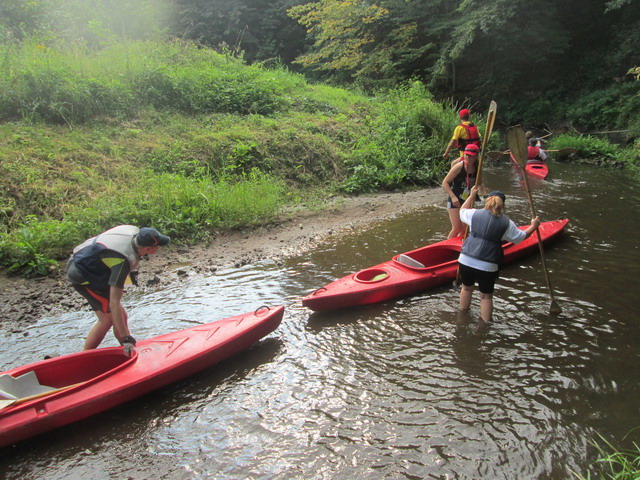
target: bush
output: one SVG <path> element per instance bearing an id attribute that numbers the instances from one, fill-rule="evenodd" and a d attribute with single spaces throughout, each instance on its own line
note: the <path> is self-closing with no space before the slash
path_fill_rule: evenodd
<path id="1" fill-rule="evenodd" d="M 618 161 L 621 154 L 621 149 L 617 146 L 604 139 L 587 135 L 583 136 L 565 134 L 554 137 L 550 142 L 549 149 L 559 149 L 567 147 L 571 147 L 577 149 L 577 157 L 581 159 L 592 159 L 603 160 L 606 162 L 613 162 Z"/>
<path id="2" fill-rule="evenodd" d="M 640 120 L 640 82 L 633 81 L 588 93 L 582 96 L 568 109 L 567 116 L 572 119 L 572 123 L 587 131 L 596 130 L 601 128 L 612 129 L 616 128 L 627 129 L 630 124 L 638 124 Z"/>
<path id="3" fill-rule="evenodd" d="M 441 154 L 451 137 L 451 133 L 458 121 L 453 111 L 444 109 L 442 105 L 435 102 L 429 91 L 420 82 L 414 82 L 380 95 L 378 107 L 372 117 L 367 117 L 369 134 L 364 134 L 354 147 L 352 158 L 347 162 L 352 174 L 342 185 L 343 190 L 350 193 L 380 189 L 391 189 L 410 184 L 426 185 L 439 181 L 449 167 L 449 163 L 443 159 Z"/>

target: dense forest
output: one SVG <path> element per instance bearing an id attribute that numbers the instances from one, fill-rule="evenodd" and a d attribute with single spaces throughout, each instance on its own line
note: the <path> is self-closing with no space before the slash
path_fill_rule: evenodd
<path id="1" fill-rule="evenodd" d="M 342 85 L 356 85 L 366 91 L 396 86 L 410 79 L 422 80 L 437 99 L 450 101 L 454 104 L 486 105 L 492 98 L 501 105 L 500 120 L 506 123 L 520 121 L 535 125 L 568 124 L 580 131 L 623 129 L 638 124 L 640 86 L 628 72 L 640 64 L 640 9 L 630 0 L 591 0 L 558 2 L 550 0 L 459 0 L 453 1 L 381 0 L 377 2 L 357 0 L 139 0 L 36 0 L 11 2 L 0 2 L 0 42 L 35 37 L 51 42 L 76 42 L 80 39 L 97 48 L 118 38 L 137 39 L 179 38 L 193 40 L 200 45 L 242 56 L 246 62 L 283 65 L 312 79 Z"/>

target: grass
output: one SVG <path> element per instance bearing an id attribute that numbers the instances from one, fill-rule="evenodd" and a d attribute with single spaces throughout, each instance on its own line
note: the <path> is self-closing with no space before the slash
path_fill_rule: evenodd
<path id="1" fill-rule="evenodd" d="M 288 206 L 316 201 L 319 196 L 341 192 L 351 193 L 437 183 L 447 167 L 439 156 L 457 119 L 454 112 L 435 102 L 423 85 L 415 83 L 371 97 L 345 89 L 309 84 L 304 78 L 280 68 L 275 70 L 243 65 L 240 60 L 182 42 L 119 42 L 99 50 L 73 45 L 57 46 L 28 41 L 21 44 L 0 45 L 0 252 L 0 264 L 12 272 L 30 275 L 46 274 L 77 243 L 109 227 L 124 223 L 153 226 L 184 243 L 206 241 L 212 231 L 268 221 Z"/>
<path id="2" fill-rule="evenodd" d="M 575 477 L 580 480 L 638 480 L 640 477 L 640 447 L 633 441 L 631 449 L 618 449 L 600 435 L 600 442 L 593 442 L 594 447 L 596 448 L 600 457 L 590 468 L 585 476 L 574 472 Z"/>
<path id="3" fill-rule="evenodd" d="M 619 146 L 611 143 L 605 139 L 587 135 L 581 135 L 563 134 L 555 137 L 550 141 L 549 149 L 559 149 L 567 147 L 571 147 L 577 150 L 576 158 L 584 162 L 594 162 L 601 165 L 619 166 L 623 165 L 633 170 L 640 170 L 640 143 L 637 142 L 632 146 L 625 148 Z"/>
<path id="4" fill-rule="evenodd" d="M 437 102 L 423 84 L 414 82 L 373 95 L 309 82 L 283 68 L 271 69 L 244 65 L 241 60 L 184 42 L 129 41 L 112 43 L 98 50 L 75 44 L 60 46 L 28 41 L 0 46 L 0 266 L 28 276 L 45 274 L 79 242 L 117 224 L 129 223 L 156 227 L 184 244 L 208 240 L 212 231 L 266 222 L 287 208 L 318 202 L 317 198 L 339 192 L 349 194 L 438 184 L 450 165 L 440 156 L 459 120 L 453 108 Z M 583 158 L 593 157 L 638 168 L 639 149 L 622 149 L 592 137 L 562 136 L 555 138 L 549 148 L 576 147 Z M 475 118 L 481 132 L 485 129 L 483 118 Z"/>

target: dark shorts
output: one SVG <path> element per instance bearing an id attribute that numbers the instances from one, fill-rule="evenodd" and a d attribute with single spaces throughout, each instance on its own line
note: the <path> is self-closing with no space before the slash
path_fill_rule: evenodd
<path id="1" fill-rule="evenodd" d="M 453 203 L 450 197 L 447 197 L 447 207 L 448 209 L 455 208 L 460 208 L 453 205 Z M 460 207 L 464 202 L 464 199 L 463 201 L 460 197 L 457 197 L 460 203 Z"/>
<path id="2" fill-rule="evenodd" d="M 72 284 L 75 290 L 86 299 L 91 307 L 95 311 L 101 311 L 108 314 L 110 311 L 109 305 L 110 287 L 102 288 L 95 288 L 88 285 L 84 285 Z"/>
<path id="3" fill-rule="evenodd" d="M 448 209 L 455 208 L 457 208 L 456 209 L 461 207 L 465 200 L 458 196 L 459 197 L 457 197 L 460 203 L 460 207 L 456 207 L 454 206 L 450 197 L 447 197 L 447 201 L 446 199 Z M 476 200 L 477 203 L 479 201 L 477 197 Z"/>
<path id="4" fill-rule="evenodd" d="M 489 272 L 477 269 L 461 264 L 459 265 L 462 284 L 466 286 L 472 286 L 477 282 L 480 293 L 489 294 L 493 294 L 494 290 L 495 282 L 497 280 L 499 272 Z"/>

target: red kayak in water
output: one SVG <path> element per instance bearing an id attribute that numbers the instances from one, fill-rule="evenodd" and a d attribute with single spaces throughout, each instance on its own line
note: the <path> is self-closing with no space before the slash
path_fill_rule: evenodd
<path id="1" fill-rule="evenodd" d="M 546 179 L 549 173 L 548 167 L 545 162 L 532 161 L 526 163 L 525 168 L 526 173 L 533 177 L 541 179 Z M 510 156 L 512 161 L 521 169 L 520 165 L 516 159 L 510 151 Z"/>
<path id="2" fill-rule="evenodd" d="M 415 250 L 394 256 L 391 260 L 344 277 L 316 290 L 302 299 L 302 304 L 314 311 L 324 311 L 376 303 L 410 295 L 452 281 L 456 278 L 458 259 L 462 245 L 462 237 L 456 237 L 419 248 Z M 538 252 L 537 236 L 534 234 L 519 244 L 503 243 L 504 255 L 503 264 L 511 262 L 527 254 Z M 556 239 L 564 230 L 570 220 L 565 219 L 553 221 L 543 222 L 538 229 L 544 243 L 548 243 Z"/>
<path id="3" fill-rule="evenodd" d="M 106 410 L 207 368 L 248 347 L 277 328 L 283 318 L 284 306 L 274 308 L 262 307 L 254 312 L 240 315 L 137 342 L 136 351 L 131 358 L 125 356 L 122 347 L 110 347 L 84 351 L 42 361 L 0 373 L 0 448 L 27 438 L 82 419 Z"/>

